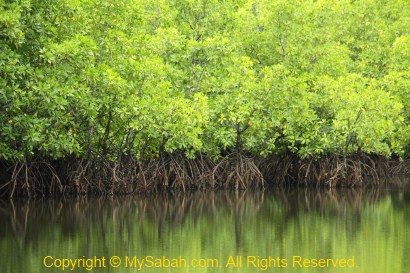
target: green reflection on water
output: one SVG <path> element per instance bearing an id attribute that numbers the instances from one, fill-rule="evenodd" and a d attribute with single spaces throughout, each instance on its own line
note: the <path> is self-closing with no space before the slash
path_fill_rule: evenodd
<path id="1" fill-rule="evenodd" d="M 282 260 L 270 266 L 266 272 L 408 272 L 410 265 L 410 233 L 408 229 L 410 222 L 410 191 L 373 189 L 320 191 L 314 190 L 282 190 L 263 192 L 211 192 L 171 193 L 148 196 L 92 198 L 83 197 L 53 200 L 33 200 L 16 202 L 4 201 L 0 205 L 0 272 L 63 272 L 57 268 L 47 269 L 42 262 L 47 254 L 56 258 L 106 257 L 105 267 L 87 271 L 83 268 L 72 271 L 68 268 L 64 272 L 139 272 L 138 268 L 125 268 L 125 256 L 142 258 L 148 256 L 174 258 L 181 256 L 186 259 L 188 267 L 194 258 L 216 258 L 219 268 L 188 268 L 168 269 L 143 268 L 140 272 L 265 272 L 262 258 L 269 257 Z M 308 258 L 354 258 L 354 268 L 299 268 L 292 263 L 293 255 Z M 230 256 L 242 258 L 242 267 L 224 267 Z M 108 259 L 115 255 L 122 259 L 121 267 L 111 269 Z M 261 261 L 259 268 L 247 263 L 247 256 L 250 260 Z"/>

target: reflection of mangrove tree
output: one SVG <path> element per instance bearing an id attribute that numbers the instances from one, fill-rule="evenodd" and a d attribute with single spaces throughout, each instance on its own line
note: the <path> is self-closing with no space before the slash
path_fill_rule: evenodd
<path id="1" fill-rule="evenodd" d="M 113 1 L 89 0 L 73 1 L 63 0 L 0 1 L 0 195 L 74 193 L 127 193 L 139 191 L 154 191 L 158 188 L 262 187 L 267 182 L 354 186 L 366 183 L 379 183 L 379 177 L 387 172 L 409 171 L 409 167 L 392 169 L 386 159 L 407 158 L 410 154 L 410 63 L 409 0 L 394 0 L 335 1 L 237 0 L 123 0 Z M 279 180 L 268 171 L 271 167 L 279 171 L 275 174 L 288 180 Z"/>
<path id="2" fill-rule="evenodd" d="M 14 257 L 0 261 L 0 271 L 8 272 L 5 268 L 19 266 L 26 272 L 41 272 L 41 257 L 45 255 L 67 256 L 71 257 L 101 255 L 140 255 L 200 257 L 226 257 L 230 255 L 272 255 L 286 257 L 297 255 L 324 257 L 334 256 L 345 257 L 355 256 L 358 263 L 366 267 L 366 272 L 371 272 L 372 266 L 392 266 L 396 272 L 402 272 L 409 254 L 407 247 L 410 243 L 405 227 L 410 225 L 409 191 L 390 191 L 377 188 L 339 191 L 327 190 L 286 189 L 262 192 L 194 192 L 118 197 L 95 198 L 77 197 L 54 200 L 41 200 L 13 201 L 1 203 L 0 210 L 0 248 L 13 253 L 25 253 L 17 263 Z M 389 251 L 395 255 L 388 256 Z"/>
<path id="3" fill-rule="evenodd" d="M 148 242 L 152 235 L 159 237 L 167 233 L 171 230 L 186 225 L 198 225 L 204 218 L 209 223 L 205 226 L 210 229 L 209 222 L 216 221 L 221 218 L 230 218 L 235 229 L 242 230 L 241 225 L 250 225 L 255 224 L 255 218 L 262 226 L 272 226 L 276 223 L 283 223 L 278 237 L 281 237 L 286 230 L 287 223 L 294 221 L 299 218 L 299 214 L 312 214 L 336 219 L 348 215 L 355 218 L 350 223 L 357 225 L 353 230 L 359 230 L 360 226 L 361 213 L 368 207 L 383 203 L 387 198 L 396 209 L 404 210 L 410 202 L 409 191 L 405 190 L 398 192 L 375 188 L 373 189 L 316 190 L 306 189 L 280 189 L 263 192 L 229 192 L 225 191 L 207 192 L 195 192 L 180 193 L 176 192 L 124 197 L 102 197 L 98 198 L 78 197 L 57 199 L 16 201 L 2 202 L 0 208 L 1 218 L 5 224 L 0 227 L 0 236 L 11 234 L 25 242 L 36 241 L 41 232 L 48 228 L 56 228 L 61 229 L 61 235 L 69 237 L 83 232 L 91 225 L 100 230 L 102 239 L 108 235 L 106 233 L 114 221 L 119 233 L 125 232 L 129 236 L 141 236 L 141 240 Z M 237 232 L 236 236 L 240 238 L 242 234 Z M 140 231 L 133 235 L 136 230 Z"/>

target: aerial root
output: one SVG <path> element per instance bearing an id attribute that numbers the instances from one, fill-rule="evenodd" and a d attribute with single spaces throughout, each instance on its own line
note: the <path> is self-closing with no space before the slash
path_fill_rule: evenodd
<path id="1" fill-rule="evenodd" d="M 265 180 L 258 166 L 257 166 L 252 158 L 249 158 L 242 154 L 238 153 L 235 153 L 230 156 L 225 158 L 218 163 L 214 168 L 212 172 L 212 180 L 211 185 L 217 186 L 225 188 L 246 189 L 252 187 L 265 188 Z"/>
<path id="2" fill-rule="evenodd" d="M 333 155 L 320 158 L 301 159 L 292 154 L 268 158 L 251 158 L 239 152 L 228 155 L 216 162 L 199 153 L 193 158 L 188 158 L 184 153 L 164 154 L 160 157 L 143 160 L 138 160 L 132 157 L 115 162 L 105 159 L 92 160 L 71 158 L 58 162 L 51 162 L 38 158 L 30 160 L 25 159 L 6 168 L 2 174 L 2 178 L 5 182 L 0 183 L 0 196 L 26 195 L 81 194 L 127 194 L 141 192 L 155 192 L 162 189 L 174 189 L 184 191 L 194 188 L 203 190 L 207 189 L 230 188 L 241 190 L 252 188 L 258 188 L 263 189 L 267 184 L 283 186 L 290 185 L 297 185 L 307 187 L 352 187 L 368 185 L 378 185 L 386 181 L 386 177 L 410 174 L 410 162 L 388 159 L 377 155 L 358 154 L 349 156 Z"/>

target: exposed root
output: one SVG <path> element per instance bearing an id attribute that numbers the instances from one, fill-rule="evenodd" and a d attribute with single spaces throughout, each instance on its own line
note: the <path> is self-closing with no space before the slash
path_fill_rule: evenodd
<path id="1" fill-rule="evenodd" d="M 216 165 L 212 173 L 212 185 L 216 185 L 225 188 L 246 189 L 250 187 L 256 187 L 265 188 L 265 181 L 262 174 L 252 158 L 249 158 L 242 154 L 235 153 L 229 157 L 223 159 L 220 163 Z"/>
<path id="2" fill-rule="evenodd" d="M 282 186 L 290 183 L 293 181 L 295 181 L 294 172 L 296 158 L 292 155 L 287 155 L 280 157 L 275 157 L 262 159 L 257 163 L 265 180 L 271 184 L 278 185 Z"/>
<path id="3" fill-rule="evenodd" d="M 309 159 L 299 160 L 296 175 L 298 184 L 302 184 L 306 186 L 316 186 L 337 187 L 335 186 L 350 187 L 368 185 L 377 185 L 381 183 L 381 178 L 390 174 L 389 165 L 386 160 L 380 157 L 362 154 L 346 157 L 338 155 L 331 156 L 320 159 Z"/>
<path id="4" fill-rule="evenodd" d="M 12 197 L 16 194 L 25 195 L 29 196 L 38 194 L 43 195 L 48 192 L 50 194 L 62 190 L 63 186 L 59 177 L 52 165 L 48 162 L 41 160 L 28 161 L 24 158 L 21 163 L 15 163 L 12 167 L 10 179 L 7 182 L 0 186 L 0 191 L 1 195 L 9 194 L 8 196 Z"/>
<path id="5" fill-rule="evenodd" d="M 158 187 L 165 188 L 173 188 L 185 191 L 190 188 L 200 188 L 209 185 L 210 175 L 213 165 L 212 161 L 199 154 L 196 158 L 192 159 L 187 158 L 184 154 L 179 153 L 177 154 L 164 156 L 159 159 L 150 160 L 145 162 L 139 162 L 140 170 L 138 177 L 139 182 L 144 184 L 145 188 L 147 184 L 154 184 Z"/>
<path id="6" fill-rule="evenodd" d="M 116 162 L 105 159 L 89 160 L 72 158 L 57 162 L 49 162 L 39 158 L 32 160 L 23 160 L 8 167 L 2 162 L 4 171 L 1 175 L 0 188 L 0 196 L 28 195 L 82 194 L 100 194 L 104 195 L 137 193 L 138 192 L 155 192 L 161 189 L 174 189 L 184 191 L 194 188 L 203 189 L 232 188 L 238 190 L 244 190 L 250 188 L 264 188 L 267 184 L 284 186 L 289 185 L 300 185 L 306 187 L 358 187 L 366 185 L 378 185 L 385 182 L 387 177 L 402 175 L 406 176 L 410 175 L 410 162 L 388 159 L 379 156 L 362 154 L 347 156 L 335 155 L 324 157 L 320 159 L 300 159 L 293 155 L 263 159 L 250 158 L 240 153 L 234 153 L 222 159 L 216 163 L 203 155 L 197 154 L 195 158 L 187 158 L 182 152 L 173 154 L 164 154 L 158 158 L 146 160 L 137 160 L 132 157 L 124 156 L 125 160 L 120 159 Z"/>

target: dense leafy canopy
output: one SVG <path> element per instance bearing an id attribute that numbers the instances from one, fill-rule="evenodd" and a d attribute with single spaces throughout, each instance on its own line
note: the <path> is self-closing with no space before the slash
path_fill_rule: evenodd
<path id="1" fill-rule="evenodd" d="M 200 152 L 215 157 L 234 151 L 266 156 L 293 152 L 302 157 L 318 157 L 329 154 L 349 154 L 360 151 L 388 156 L 395 155 L 410 156 L 410 2 L 406 0 L 327 1 L 243 0 L 216 1 L 194 0 L 128 0 L 110 1 L 94 0 L 16 1 L 0 0 L 0 159 L 14 162 L 38 156 L 51 159 L 62 159 L 71 155 L 88 158 L 104 157 L 114 161 L 126 154 L 141 159 L 159 156 L 162 152 L 181 152 L 191 157 Z"/>

